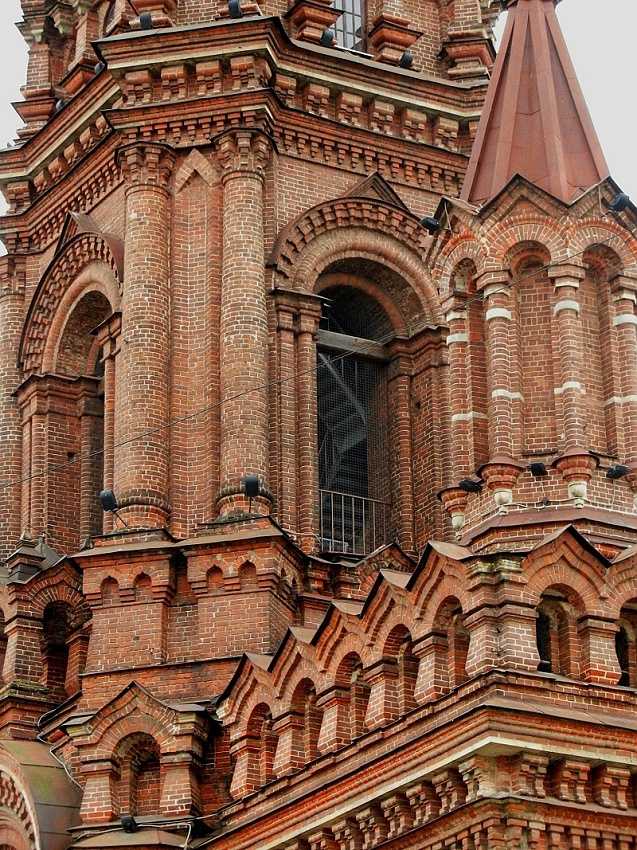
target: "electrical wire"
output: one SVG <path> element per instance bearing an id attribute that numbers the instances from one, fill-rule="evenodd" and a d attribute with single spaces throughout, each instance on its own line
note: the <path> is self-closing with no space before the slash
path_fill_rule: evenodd
<path id="1" fill-rule="evenodd" d="M 252 387 L 180 417 L 175 418 L 155 428 L 144 431 L 116 444 L 112 447 L 113 451 L 135 442 L 160 433 L 172 427 L 192 420 L 220 408 L 225 404 L 255 393 L 292 382 L 304 375 L 315 374 L 325 365 L 319 364 L 315 367 L 295 372 L 290 376 L 271 381 Z M 6 482 L 0 482 L 0 492 L 14 486 L 18 486 L 43 477 L 53 472 L 61 471 L 77 464 L 80 459 L 76 456 L 71 460 L 48 466 L 42 471 Z M 566 257 L 558 262 L 552 261 L 514 280 L 516 284 L 536 276 L 557 264 L 563 264 L 584 254 L 591 248 L 589 247 Z M 356 354 L 366 354 L 364 343 L 358 351 L 345 352 L 333 359 L 332 363 Z M 374 347 L 390 341 L 395 336 L 391 334 L 383 338 L 369 341 Z M 89 460 L 104 454 L 103 448 L 83 456 L 82 460 Z M 465 304 L 483 300 L 484 296 L 482 292 L 465 299 Z M 615 237 L 620 238 L 617 233 L 605 240 L 595 245 L 608 247 Z M 499 290 L 492 290 L 491 295 L 509 291 L 506 286 Z M 623 240 L 627 245 L 627 240 Z"/>
<path id="2" fill-rule="evenodd" d="M 174 426 L 194 419 L 221 407 L 225 404 L 239 399 L 251 394 L 296 381 L 300 376 L 318 373 L 320 368 L 326 368 L 322 363 L 317 366 L 295 372 L 291 375 L 251 387 L 212 404 L 199 409 L 183 416 L 172 419 L 163 424 L 135 435 L 127 439 L 113 445 L 112 450 L 118 449 L 142 439 L 158 434 Z M 48 466 L 42 471 L 0 484 L 0 491 L 32 481 L 45 476 L 52 472 L 57 472 L 68 468 L 76 464 L 79 460 L 77 456 L 71 460 Z M 331 364 L 350 356 L 373 353 L 379 345 L 383 345 L 395 337 L 393 333 L 376 340 L 369 340 L 367 346 L 363 342 L 357 350 L 344 352 L 331 360 Z M 105 450 L 102 448 L 83 456 L 82 460 L 88 460 L 103 455 Z"/>

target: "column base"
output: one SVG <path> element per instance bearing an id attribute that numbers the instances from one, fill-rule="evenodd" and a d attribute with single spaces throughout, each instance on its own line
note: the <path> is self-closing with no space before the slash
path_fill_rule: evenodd
<path id="1" fill-rule="evenodd" d="M 118 495 L 118 502 L 119 508 L 114 519 L 114 530 L 121 530 L 122 524 L 129 529 L 147 529 L 162 528 L 167 526 L 171 511 L 169 503 L 157 491 L 145 490 L 130 490 Z"/>
<path id="2" fill-rule="evenodd" d="M 220 496 L 217 501 L 217 509 L 220 517 L 229 518 L 241 516 L 268 516 L 271 512 L 272 503 L 270 497 L 263 494 L 250 499 L 242 493 L 230 494 Z"/>

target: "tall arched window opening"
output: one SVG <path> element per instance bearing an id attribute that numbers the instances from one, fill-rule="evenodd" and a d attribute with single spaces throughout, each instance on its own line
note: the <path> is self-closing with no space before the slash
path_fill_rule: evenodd
<path id="1" fill-rule="evenodd" d="M 344 11 L 335 25 L 335 29 L 338 43 L 349 49 L 365 52 L 367 43 L 366 20 L 366 5 L 365 0 L 346 0 L 342 2 L 336 0 L 332 5 Z"/>
<path id="2" fill-rule="evenodd" d="M 69 694 L 67 684 L 69 661 L 69 649 L 68 640 L 72 631 L 72 615 L 71 608 L 67 603 L 59 602 L 52 602 L 46 606 L 43 617 L 42 646 L 43 676 L 43 683 L 49 691 L 51 697 L 57 702 L 63 702 Z"/>
<path id="3" fill-rule="evenodd" d="M 384 310 L 373 298 L 355 287 L 338 286 L 323 290 L 322 294 L 326 299 L 318 341 L 317 387 L 320 505 L 320 546 L 321 550 L 351 554 L 367 554 L 388 541 L 390 533 L 390 481 L 388 455 L 388 411 L 386 365 L 383 344 L 392 336 L 392 327 Z"/>
<path id="4" fill-rule="evenodd" d="M 67 460 L 75 460 L 68 475 L 75 474 L 76 480 L 65 482 L 64 492 L 79 494 L 78 504 L 59 504 L 68 526 L 76 526 L 79 543 L 85 537 L 103 532 L 103 516 L 98 497 L 104 483 L 104 368 L 101 349 L 94 331 L 112 312 L 108 299 L 99 291 L 90 291 L 79 300 L 70 314 L 63 329 L 57 348 L 55 360 L 55 373 L 67 384 L 74 387 L 77 398 L 77 417 L 79 421 L 77 446 L 67 446 Z"/>

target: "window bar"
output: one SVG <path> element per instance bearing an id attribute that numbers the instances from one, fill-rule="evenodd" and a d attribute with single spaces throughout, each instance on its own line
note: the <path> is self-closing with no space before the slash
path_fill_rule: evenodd
<path id="1" fill-rule="evenodd" d="M 344 552 L 345 546 L 345 539 L 344 541 L 345 533 L 345 513 L 344 500 L 344 496 L 341 495 L 341 535 L 343 539 L 342 542 L 343 543 L 342 547 Z"/>

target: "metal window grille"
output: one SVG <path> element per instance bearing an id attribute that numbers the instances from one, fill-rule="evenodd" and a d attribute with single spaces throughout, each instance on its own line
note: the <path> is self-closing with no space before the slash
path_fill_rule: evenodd
<path id="1" fill-rule="evenodd" d="M 385 369 L 383 364 L 355 355 L 344 356 L 337 350 L 318 349 L 319 477 L 319 524 L 322 550 L 352 554 L 367 554 L 387 542 L 389 531 L 389 502 L 387 428 L 387 407 Z"/>
<path id="2" fill-rule="evenodd" d="M 366 45 L 365 12 L 365 0 L 335 0 L 333 7 L 343 10 L 343 13 L 334 26 L 338 42 L 346 48 L 364 52 Z"/>

